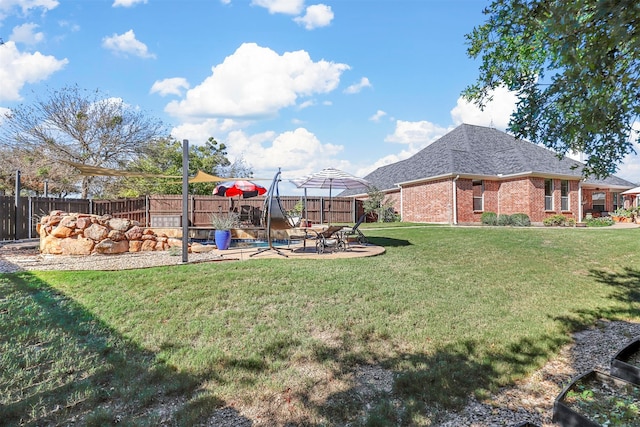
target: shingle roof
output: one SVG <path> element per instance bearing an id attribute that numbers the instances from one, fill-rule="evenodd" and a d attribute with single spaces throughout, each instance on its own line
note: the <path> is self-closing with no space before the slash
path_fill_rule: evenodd
<path id="1" fill-rule="evenodd" d="M 565 157 L 561 159 L 553 152 L 545 148 L 517 138 L 495 129 L 479 126 L 463 124 L 450 132 L 409 158 L 377 169 L 364 178 L 381 190 L 394 189 L 400 183 L 451 175 L 492 176 L 529 173 L 537 175 L 562 176 L 581 178 L 583 163 Z M 615 176 L 610 176 L 601 180 L 587 179 L 586 184 L 615 186 L 632 188 L 635 184 Z M 346 196 L 361 193 L 357 190 L 346 190 L 339 195 Z"/>

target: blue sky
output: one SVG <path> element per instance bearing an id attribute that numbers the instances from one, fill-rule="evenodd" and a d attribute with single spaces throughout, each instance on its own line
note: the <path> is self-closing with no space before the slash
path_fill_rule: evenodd
<path id="1" fill-rule="evenodd" d="M 227 145 L 230 159 L 243 159 L 258 177 L 270 177 L 281 166 L 284 178 L 294 178 L 331 166 L 362 177 L 379 166 L 408 157 L 463 122 L 505 129 L 516 98 L 510 93 L 495 93 L 495 101 L 483 112 L 461 99 L 460 92 L 477 78 L 477 62 L 467 58 L 464 35 L 483 22 L 482 8 L 490 2 L 482 0 L 348 0 L 316 2 L 289 0 L 0 0 L 0 36 L 6 43 L 0 47 L 0 111 L 34 99 L 34 95 L 75 83 L 86 89 L 98 89 L 164 121 L 173 136 L 200 145 L 211 136 Z M 626 160 L 617 175 L 640 183 L 640 163 L 635 155 Z M 296 194 L 297 189 L 283 182 L 281 193 Z"/>

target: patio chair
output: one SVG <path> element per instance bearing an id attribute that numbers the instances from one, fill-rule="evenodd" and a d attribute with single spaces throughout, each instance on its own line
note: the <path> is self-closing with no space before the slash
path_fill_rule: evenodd
<path id="1" fill-rule="evenodd" d="M 316 247 L 316 252 L 320 254 L 327 252 L 327 250 L 332 248 L 339 251 L 345 251 L 347 248 L 347 243 L 341 231 L 345 228 L 342 226 L 329 226 L 328 228 L 322 231 L 311 230 L 315 233 Z"/>
<path id="2" fill-rule="evenodd" d="M 346 240 L 350 236 L 356 235 L 356 239 L 359 244 L 367 244 L 368 241 L 365 235 L 359 230 L 359 226 L 364 222 L 366 218 L 366 214 L 363 214 L 351 229 L 343 229 L 342 231 Z"/>

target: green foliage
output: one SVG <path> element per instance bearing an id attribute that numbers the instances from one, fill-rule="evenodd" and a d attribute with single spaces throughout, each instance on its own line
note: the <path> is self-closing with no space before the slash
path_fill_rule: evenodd
<path id="1" fill-rule="evenodd" d="M 490 100 L 492 90 L 504 86 L 517 93 L 519 99 L 516 112 L 512 115 L 509 128 L 515 135 L 544 145 L 562 155 L 572 151 L 586 153 L 587 160 L 584 174 L 603 177 L 615 172 L 619 163 L 633 150 L 634 131 L 631 127 L 640 112 L 640 75 L 637 70 L 640 57 L 640 4 L 637 0 L 599 1 L 495 0 L 484 10 L 488 20 L 467 35 L 469 57 L 481 59 L 478 81 L 465 90 L 464 96 L 482 106 Z"/>
<path id="2" fill-rule="evenodd" d="M 497 225 L 498 221 L 497 214 L 493 212 L 489 211 L 488 211 L 481 213 L 481 223 L 484 225 Z"/>
<path id="3" fill-rule="evenodd" d="M 230 230 L 236 228 L 238 228 L 240 223 L 239 218 L 239 214 L 235 212 L 230 212 L 227 214 L 211 214 L 211 226 L 217 230 Z"/>
<path id="4" fill-rule="evenodd" d="M 526 227 L 531 225 L 531 223 L 530 219 L 528 215 L 524 213 L 516 213 L 511 215 L 511 224 L 514 226 Z"/>
<path id="5" fill-rule="evenodd" d="M 497 224 L 501 226 L 507 226 L 512 224 L 512 221 L 510 215 L 504 214 L 500 214 L 497 219 Z"/>
<path id="6" fill-rule="evenodd" d="M 399 216 L 395 214 L 393 201 L 385 195 L 386 194 L 379 190 L 374 186 L 368 188 L 368 198 L 363 201 L 363 207 L 366 214 L 375 213 L 378 222 L 394 222 L 399 220 Z"/>
<path id="7" fill-rule="evenodd" d="M 586 226 L 589 227 L 603 227 L 610 226 L 614 224 L 614 220 L 610 217 L 599 217 L 595 218 L 591 218 L 586 220 Z"/>
<path id="8" fill-rule="evenodd" d="M 569 218 L 561 214 L 555 214 L 548 217 L 543 220 L 543 224 L 546 226 L 567 226 L 571 227 L 575 226 L 576 222 L 574 218 Z"/>
<path id="9" fill-rule="evenodd" d="M 193 176 L 200 170 L 216 176 L 227 177 L 251 177 L 253 173 L 241 160 L 231 165 L 227 157 L 226 147 L 223 143 L 219 143 L 211 136 L 203 145 L 189 144 L 189 175 Z M 131 170 L 152 174 L 158 174 L 176 176 L 182 176 L 182 142 L 171 137 L 160 139 L 157 143 L 147 148 L 141 157 L 132 163 Z M 148 194 L 182 194 L 182 182 L 178 179 L 144 178 L 128 178 L 116 189 L 118 197 L 135 197 Z M 189 194 L 211 195 L 217 183 L 195 183 L 189 185 Z"/>

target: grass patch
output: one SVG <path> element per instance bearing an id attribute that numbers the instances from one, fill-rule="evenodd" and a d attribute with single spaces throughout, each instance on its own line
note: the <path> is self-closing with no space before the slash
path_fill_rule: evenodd
<path id="1" fill-rule="evenodd" d="M 589 325 L 599 318 L 639 320 L 638 230 L 510 228 L 393 227 L 367 230 L 369 240 L 387 247 L 386 255 L 365 259 L 321 260 L 262 259 L 239 263 L 213 263 L 116 272 L 37 272 L 0 275 L 0 404 L 0 419 L 17 423 L 50 424 L 124 422 L 128 425 L 196 424 L 213 416 L 217 408 L 226 407 L 270 423 L 380 425 L 390 422 L 408 425 L 427 425 L 438 420 L 438 410 L 459 407 L 471 393 L 480 397 L 533 371 L 556 353 L 572 331 Z M 376 364 L 393 373 L 393 388 L 389 392 L 359 383 L 355 373 L 360 366 Z"/>

